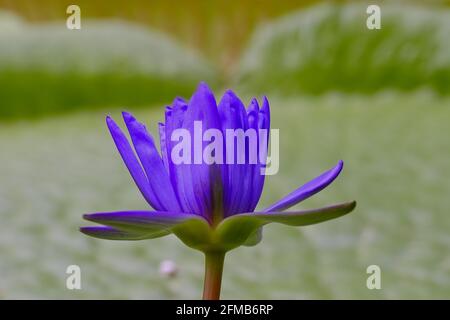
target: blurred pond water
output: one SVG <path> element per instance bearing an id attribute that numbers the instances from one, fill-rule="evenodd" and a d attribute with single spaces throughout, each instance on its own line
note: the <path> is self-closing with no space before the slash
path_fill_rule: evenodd
<path id="1" fill-rule="evenodd" d="M 304 203 L 303 207 L 310 207 L 346 200 L 358 199 L 358 206 L 355 212 L 344 218 L 318 225 L 298 229 L 274 225 L 265 228 L 263 241 L 255 248 L 241 248 L 227 255 L 224 277 L 223 298 L 249 299 L 268 298 L 450 298 L 449 218 L 448 214 L 450 186 L 448 179 L 450 173 L 448 127 L 450 120 L 450 101 L 423 94 L 408 95 L 382 94 L 375 97 L 329 95 L 321 98 L 301 99 L 272 98 L 273 127 L 281 129 L 281 161 L 279 174 L 267 179 L 261 205 L 267 205 L 331 166 L 340 158 L 345 160 L 345 168 L 341 177 L 326 191 Z M 203 270 L 203 255 L 185 247 L 174 237 L 138 242 L 116 242 L 91 239 L 78 232 L 78 226 L 86 224 L 80 217 L 85 212 L 147 208 L 117 154 L 104 123 L 105 112 L 88 112 L 36 121 L 25 121 L 2 125 L 0 129 L 0 217 L 0 294 L 2 298 L 200 298 Z M 82 291 L 70 291 L 65 288 L 66 266 L 78 264 L 82 270 Z M 373 264 L 380 265 L 382 272 L 382 290 L 367 290 L 366 285 L 366 267 Z M 136 112 L 138 116 L 154 133 L 162 116 L 162 106 Z M 179 266 L 179 276 L 169 279 L 161 276 L 158 271 L 160 262 L 167 259 L 172 260 Z"/>

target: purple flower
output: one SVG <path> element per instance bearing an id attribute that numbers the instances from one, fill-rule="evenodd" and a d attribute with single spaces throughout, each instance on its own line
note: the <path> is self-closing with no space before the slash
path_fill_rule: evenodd
<path id="1" fill-rule="evenodd" d="M 154 210 L 142 211 L 126 211 L 93 213 L 84 215 L 85 219 L 104 226 L 82 227 L 81 232 L 97 238 L 116 240 L 140 240 L 160 237 L 173 233 L 181 239 L 186 245 L 204 252 L 226 252 L 241 245 L 255 245 L 261 240 L 261 227 L 272 222 L 295 226 L 310 225 L 339 217 L 353 210 L 357 203 L 349 202 L 311 210 L 296 210 L 285 213 L 285 210 L 312 196 L 326 187 L 337 178 L 343 167 L 343 162 L 339 161 L 337 165 L 305 184 L 270 206 L 260 211 L 254 211 L 262 193 L 265 175 L 260 174 L 265 165 L 263 161 L 252 163 L 239 164 L 226 162 L 209 164 L 175 164 L 171 155 L 177 141 L 172 141 L 172 132 L 181 128 L 193 133 L 195 121 L 201 121 L 203 130 L 216 129 L 225 134 L 226 129 L 241 129 L 270 130 L 270 116 L 268 99 L 264 97 L 260 106 L 257 100 L 253 99 L 247 109 L 236 95 L 228 89 L 217 106 L 213 94 L 206 84 L 201 83 L 189 102 L 177 97 L 172 105 L 166 108 L 165 123 L 159 123 L 161 156 L 156 147 L 154 141 L 144 125 L 136 120 L 131 114 L 124 112 L 123 118 L 131 138 L 132 145 L 114 120 L 108 116 L 106 122 L 118 150 L 134 181 L 145 199 Z M 257 149 L 267 148 L 268 138 L 257 137 Z M 241 151 L 245 153 L 245 159 L 249 160 L 249 149 L 247 144 L 243 150 L 236 150 L 235 159 Z M 199 151 L 192 147 L 191 152 Z"/>

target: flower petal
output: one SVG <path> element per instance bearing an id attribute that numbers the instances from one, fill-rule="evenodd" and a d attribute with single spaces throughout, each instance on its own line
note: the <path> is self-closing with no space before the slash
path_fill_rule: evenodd
<path id="1" fill-rule="evenodd" d="M 112 240 L 137 240 L 150 239 L 164 236 L 170 234 L 170 232 L 162 231 L 151 233 L 132 233 L 119 230 L 111 227 L 105 226 L 89 226 L 85 227 L 81 227 L 79 231 L 89 236 L 101 239 Z"/>
<path id="2" fill-rule="evenodd" d="M 232 160 L 232 164 L 227 164 L 223 166 L 225 167 L 223 180 L 225 185 L 224 192 L 224 196 L 225 216 L 229 216 L 239 212 L 248 211 L 241 207 L 241 203 L 245 203 L 242 198 L 246 198 L 241 190 L 248 190 L 242 185 L 248 184 L 249 180 L 247 176 L 249 172 L 247 163 L 243 164 L 238 164 L 238 154 L 245 154 L 245 150 L 238 150 L 236 140 L 235 138 L 234 149 L 234 155 Z M 248 126 L 248 119 L 244 104 L 241 101 L 232 90 L 227 90 L 221 99 L 218 108 L 221 119 L 222 132 L 226 140 L 227 129 L 238 129 L 247 130 Z M 226 149 L 224 152 L 225 159 L 231 156 L 226 154 Z M 227 144 L 225 139 L 224 146 Z"/>
<path id="3" fill-rule="evenodd" d="M 83 218 L 89 221 L 113 227 L 122 231 L 133 233 L 149 233 L 165 231 L 169 231 L 175 226 L 192 219 L 203 219 L 195 215 L 183 213 L 178 213 L 154 211 L 120 211 L 118 212 L 106 212 L 87 214 L 83 215 Z"/>
<path id="4" fill-rule="evenodd" d="M 221 207 L 223 203 L 222 192 L 222 165 L 218 164 L 206 164 L 203 160 L 203 150 L 209 144 L 202 139 L 205 131 L 209 129 L 216 129 L 220 130 L 220 121 L 215 99 L 212 92 L 205 83 L 201 83 L 189 102 L 189 105 L 183 116 L 182 128 L 187 129 L 194 140 L 191 144 L 191 148 L 192 164 L 180 164 L 173 166 L 175 175 L 177 192 L 184 211 L 201 215 L 210 220 L 214 219 L 211 214 L 219 213 L 224 210 Z M 195 132 L 195 124 L 198 120 L 201 124 L 201 132 Z M 195 141 L 196 138 L 201 141 Z"/>
<path id="5" fill-rule="evenodd" d="M 144 125 L 137 121 L 132 114 L 123 111 L 123 117 L 129 131 L 133 143 L 138 156 L 146 173 L 151 189 L 158 201 L 159 206 L 154 209 L 161 211 L 181 211 L 179 204 L 167 172 L 164 167 L 163 162 L 157 150 L 152 137 L 147 131 Z"/>
<path id="6" fill-rule="evenodd" d="M 195 209 L 191 207 L 185 192 L 184 190 L 185 186 L 190 186 L 189 179 L 186 179 L 178 174 L 177 167 L 172 161 L 171 156 L 172 150 L 175 143 L 171 140 L 174 130 L 181 128 L 183 124 L 184 117 L 188 107 L 187 103 L 183 99 L 178 97 L 173 102 L 172 106 L 166 108 L 165 117 L 165 137 L 167 152 L 168 166 L 170 179 L 176 193 L 183 212 L 198 213 Z"/>
<path id="7" fill-rule="evenodd" d="M 323 173 L 317 177 L 302 186 L 288 195 L 267 208 L 262 211 L 266 212 L 283 211 L 310 197 L 315 194 L 322 190 L 330 184 L 335 180 L 342 170 L 344 161 L 340 160 L 337 165 L 333 168 Z"/>
<path id="8" fill-rule="evenodd" d="M 256 129 L 261 130 L 267 130 L 267 136 L 265 141 L 260 141 L 259 136 L 258 137 L 258 163 L 254 166 L 253 170 L 252 187 L 251 186 L 252 193 L 250 206 L 248 208 L 248 212 L 254 211 L 258 203 L 262 193 L 264 184 L 265 176 L 263 172 L 265 165 L 265 161 L 267 157 L 267 151 L 269 138 L 270 122 L 270 111 L 268 99 L 264 95 L 262 106 L 258 111 L 257 116 L 257 125 Z M 249 126 L 251 127 L 252 118 L 249 113 Z M 265 152 L 260 151 L 262 147 L 263 149 Z M 260 161 L 264 158 L 264 162 Z M 255 102 L 257 104 L 256 99 Z"/>
<path id="9" fill-rule="evenodd" d="M 223 220 L 216 230 L 219 240 L 224 246 L 226 250 L 230 250 L 245 243 L 254 232 L 263 225 L 273 222 L 280 223 L 292 226 L 303 226 L 315 224 L 340 217 L 352 211 L 356 207 L 356 202 L 354 201 L 316 209 L 288 212 L 256 212 L 252 213 L 238 214 Z"/>
<path id="10" fill-rule="evenodd" d="M 140 163 L 137 158 L 125 135 L 119 127 L 110 116 L 106 117 L 106 122 L 112 137 L 121 156 L 124 162 L 137 186 L 148 203 L 154 208 L 158 208 L 159 204 L 158 200 L 155 194 L 151 191 L 150 185 L 146 176 L 142 168 Z"/>
<path id="11" fill-rule="evenodd" d="M 258 154 L 259 140 L 257 135 L 258 133 L 258 120 L 259 106 L 257 100 L 253 97 L 247 109 L 247 128 L 253 130 L 256 135 L 256 139 L 255 141 L 256 145 L 254 149 L 250 144 L 250 141 L 245 140 L 245 153 L 246 169 L 244 178 L 241 184 L 242 192 L 243 193 L 240 202 L 238 212 L 250 212 L 255 209 L 257 202 L 256 197 L 259 201 L 259 196 L 257 196 L 257 192 L 258 176 L 260 176 L 258 161 Z M 256 160 L 255 164 L 252 160 Z M 250 154 L 254 152 L 257 154 Z M 256 157 L 255 159 L 251 158 Z"/>
<path id="12" fill-rule="evenodd" d="M 160 138 L 160 145 L 163 162 L 164 166 L 169 174 L 169 171 L 170 173 L 168 158 L 166 135 L 166 133 L 165 124 L 161 123 L 158 123 L 159 134 Z"/>

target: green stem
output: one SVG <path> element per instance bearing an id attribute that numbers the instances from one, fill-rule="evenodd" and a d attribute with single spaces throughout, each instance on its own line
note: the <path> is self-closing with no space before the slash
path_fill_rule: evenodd
<path id="1" fill-rule="evenodd" d="M 225 252 L 219 251 L 213 251 L 209 252 L 205 252 L 205 276 L 204 281 L 203 300 L 219 300 L 220 298 L 221 282 L 224 262 Z"/>

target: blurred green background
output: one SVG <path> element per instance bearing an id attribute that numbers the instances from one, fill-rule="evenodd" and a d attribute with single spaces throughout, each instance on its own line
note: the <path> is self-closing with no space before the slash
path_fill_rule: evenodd
<path id="1" fill-rule="evenodd" d="M 346 164 L 343 174 L 330 188 L 297 207 L 308 208 L 345 200 L 358 200 L 357 210 L 349 216 L 323 224 L 297 229 L 276 225 L 266 226 L 262 243 L 252 248 L 238 248 L 226 257 L 223 285 L 223 299 L 387 299 L 450 298 L 450 156 L 449 126 L 450 120 L 450 9 L 448 1 L 378 1 L 382 11 L 382 30 L 366 29 L 366 7 L 373 2 L 260 0 L 224 1 L 76 1 L 81 8 L 82 30 L 67 30 L 65 23 L 68 1 L 0 0 L 0 298 L 84 298 L 168 299 L 200 297 L 203 273 L 203 255 L 183 246 L 174 236 L 142 242 L 116 242 L 91 239 L 78 232 L 83 212 L 146 208 L 118 155 L 103 122 L 106 113 L 118 118 L 121 109 L 133 111 L 155 134 L 164 109 L 176 95 L 188 97 L 201 79 L 207 81 L 219 97 L 226 88 L 234 88 L 248 103 L 251 96 L 269 95 L 273 116 L 272 127 L 280 129 L 280 173 L 267 177 L 260 208 L 271 203 L 342 159 Z M 82 271 L 82 290 L 66 290 L 66 266 L 78 264 Z M 382 290 L 366 289 L 366 267 L 379 264 L 382 272 Z M 180 269 L 176 277 L 168 278 L 158 272 L 162 260 L 173 260 Z"/>

